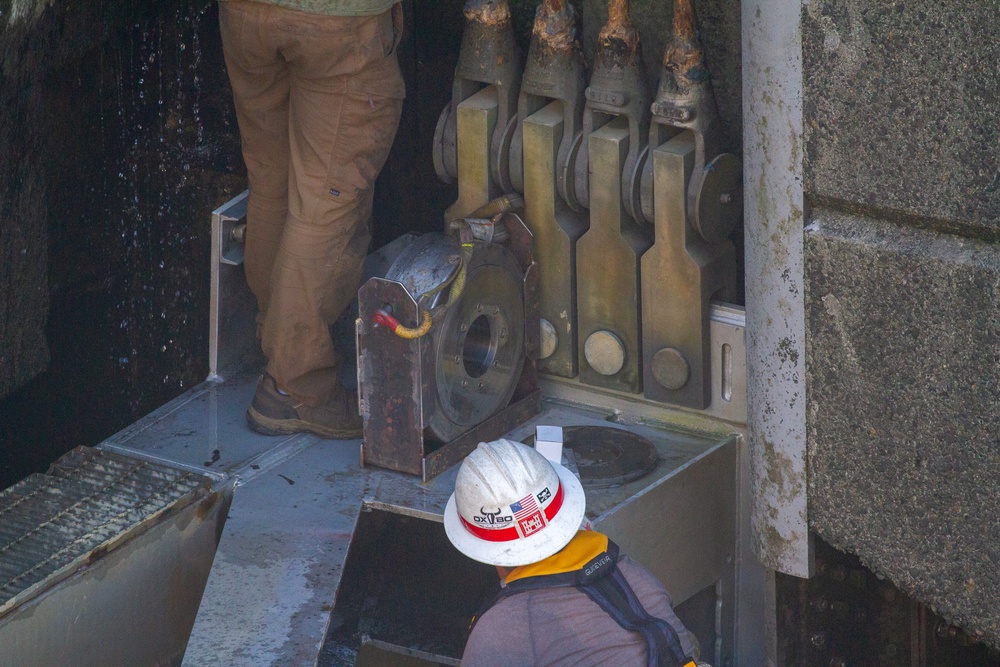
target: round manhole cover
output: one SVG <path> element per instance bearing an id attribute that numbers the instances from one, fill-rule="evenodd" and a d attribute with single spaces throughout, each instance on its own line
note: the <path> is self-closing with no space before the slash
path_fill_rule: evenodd
<path id="1" fill-rule="evenodd" d="M 575 456 L 582 484 L 586 488 L 606 488 L 627 483 L 645 475 L 655 467 L 658 457 L 655 447 L 648 439 L 623 429 L 599 426 L 563 426 L 564 447 L 572 450 Z M 524 443 L 533 445 L 534 436 L 529 436 Z"/>

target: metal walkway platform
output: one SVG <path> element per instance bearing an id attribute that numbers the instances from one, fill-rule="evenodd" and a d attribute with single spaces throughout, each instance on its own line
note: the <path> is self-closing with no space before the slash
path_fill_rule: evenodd
<path id="1" fill-rule="evenodd" d="M 100 448 L 189 467 L 206 475 L 239 477 L 238 486 L 183 665 L 314 665 L 318 660 L 330 622 L 345 562 L 362 509 L 386 509 L 437 522 L 454 484 L 456 467 L 422 485 L 417 477 L 359 465 L 359 441 L 324 441 L 309 435 L 267 438 L 249 430 L 243 416 L 255 387 L 255 370 L 232 374 L 226 381 L 203 383 L 100 445 Z M 598 522 L 628 498 L 644 493 L 651 484 L 733 442 L 733 437 L 702 437 L 651 425 L 632 424 L 627 427 L 654 442 L 661 459 L 651 474 L 619 487 L 588 492 L 588 516 Z M 596 424 L 609 426 L 621 413 L 589 409 L 547 399 L 542 414 L 509 434 L 519 440 L 533 433 L 535 423 L 562 425 Z"/>

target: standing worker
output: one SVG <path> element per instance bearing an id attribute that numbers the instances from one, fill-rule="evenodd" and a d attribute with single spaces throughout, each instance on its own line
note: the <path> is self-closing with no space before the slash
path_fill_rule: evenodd
<path id="1" fill-rule="evenodd" d="M 257 326 L 267 363 L 246 416 L 252 429 L 267 434 L 309 432 L 324 438 L 349 439 L 363 435 L 356 395 L 336 380 L 341 354 L 335 349 L 329 328 L 356 295 L 369 245 L 374 182 L 387 157 L 400 119 L 405 90 L 395 51 L 402 33 L 402 7 L 394 0 L 220 0 L 220 28 L 228 72 L 232 86 L 249 183 L 245 261 L 247 281 L 258 302 Z"/>
<path id="2" fill-rule="evenodd" d="M 585 512 L 585 496 L 579 480 L 565 467 L 551 463 L 531 447 L 503 439 L 481 445 L 464 460 L 443 516 L 447 537 L 458 550 L 475 560 L 496 566 L 501 579 L 500 589 L 489 605 L 477 615 L 461 661 L 464 667 L 512 667 L 540 665 L 586 666 L 593 665 L 668 667 L 694 667 L 698 652 L 696 640 L 675 615 L 668 592 L 646 569 L 619 551 L 616 545 L 601 533 L 579 529 Z"/>

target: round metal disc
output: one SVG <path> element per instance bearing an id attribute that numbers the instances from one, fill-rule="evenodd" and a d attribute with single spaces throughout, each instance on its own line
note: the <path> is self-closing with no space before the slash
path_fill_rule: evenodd
<path id="1" fill-rule="evenodd" d="M 726 153 L 717 156 L 707 165 L 697 194 L 696 213 L 694 225 L 700 235 L 709 243 L 719 243 L 727 238 L 741 218 L 743 211 L 742 169 L 740 160 L 734 155 Z"/>
<path id="2" fill-rule="evenodd" d="M 674 348 L 667 347 L 659 350 L 653 355 L 651 366 L 653 376 L 661 386 L 672 391 L 682 388 L 687 382 L 690 376 L 690 367 L 682 353 Z"/>
<path id="3" fill-rule="evenodd" d="M 495 157 L 491 165 L 491 174 L 502 192 L 512 192 L 514 188 L 511 178 L 509 168 L 510 146 L 516 131 L 518 115 L 514 114 L 499 134 L 495 130 L 490 149 Z"/>
<path id="4" fill-rule="evenodd" d="M 558 173 L 559 177 L 557 185 L 560 195 L 572 211 L 579 213 L 583 212 L 584 208 L 577 199 L 575 180 L 576 180 L 575 172 L 578 153 L 582 144 L 583 132 L 577 132 L 573 139 L 564 162 L 559 165 Z"/>
<path id="5" fill-rule="evenodd" d="M 518 382 L 524 361 L 524 310 L 520 267 L 512 254 L 497 243 L 478 245 L 467 267 L 465 287 L 457 303 L 450 304 L 441 322 L 432 329 L 435 365 L 436 404 L 426 423 L 432 434 L 446 443 L 486 419 L 508 404 Z"/>
<path id="6" fill-rule="evenodd" d="M 648 474 L 655 467 L 659 457 L 654 445 L 647 439 L 623 429 L 600 426 L 571 426 L 563 428 L 564 446 L 574 452 L 583 487 L 593 489 L 607 488 L 627 483 Z M 533 444 L 533 436 L 525 440 L 526 444 Z"/>
<path id="7" fill-rule="evenodd" d="M 649 146 L 644 146 L 637 157 L 631 171 L 627 176 L 623 193 L 623 202 L 628 213 L 638 224 L 645 224 L 652 221 L 646 217 L 642 199 L 642 181 L 647 161 L 652 162 L 649 158 Z"/>
<path id="8" fill-rule="evenodd" d="M 554 326 L 545 318 L 540 318 L 540 348 L 539 359 L 545 359 L 553 355 L 558 346 L 558 335 Z"/>
<path id="9" fill-rule="evenodd" d="M 442 109 L 434 131 L 432 157 L 433 165 L 438 178 L 446 184 L 451 184 L 455 182 L 455 163 L 457 159 L 454 155 L 456 148 L 453 140 L 448 140 L 449 131 L 453 128 L 448 126 L 453 124 L 451 109 L 452 105 L 450 99 L 448 104 Z"/>
<path id="10" fill-rule="evenodd" d="M 605 376 L 611 376 L 617 374 L 625 364 L 625 348 L 620 338 L 610 331 L 598 330 L 588 336 L 584 346 L 584 353 L 587 363 L 598 373 Z"/>

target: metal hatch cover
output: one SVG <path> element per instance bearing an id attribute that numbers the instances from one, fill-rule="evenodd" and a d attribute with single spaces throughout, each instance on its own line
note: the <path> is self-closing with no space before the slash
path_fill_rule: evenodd
<path id="1" fill-rule="evenodd" d="M 582 484 L 586 488 L 599 489 L 615 487 L 640 478 L 653 470 L 659 458 L 656 448 L 651 441 L 632 431 L 611 427 L 582 425 L 563 427 L 564 447 L 573 452 Z M 534 435 L 524 439 L 525 444 L 534 445 Z"/>

